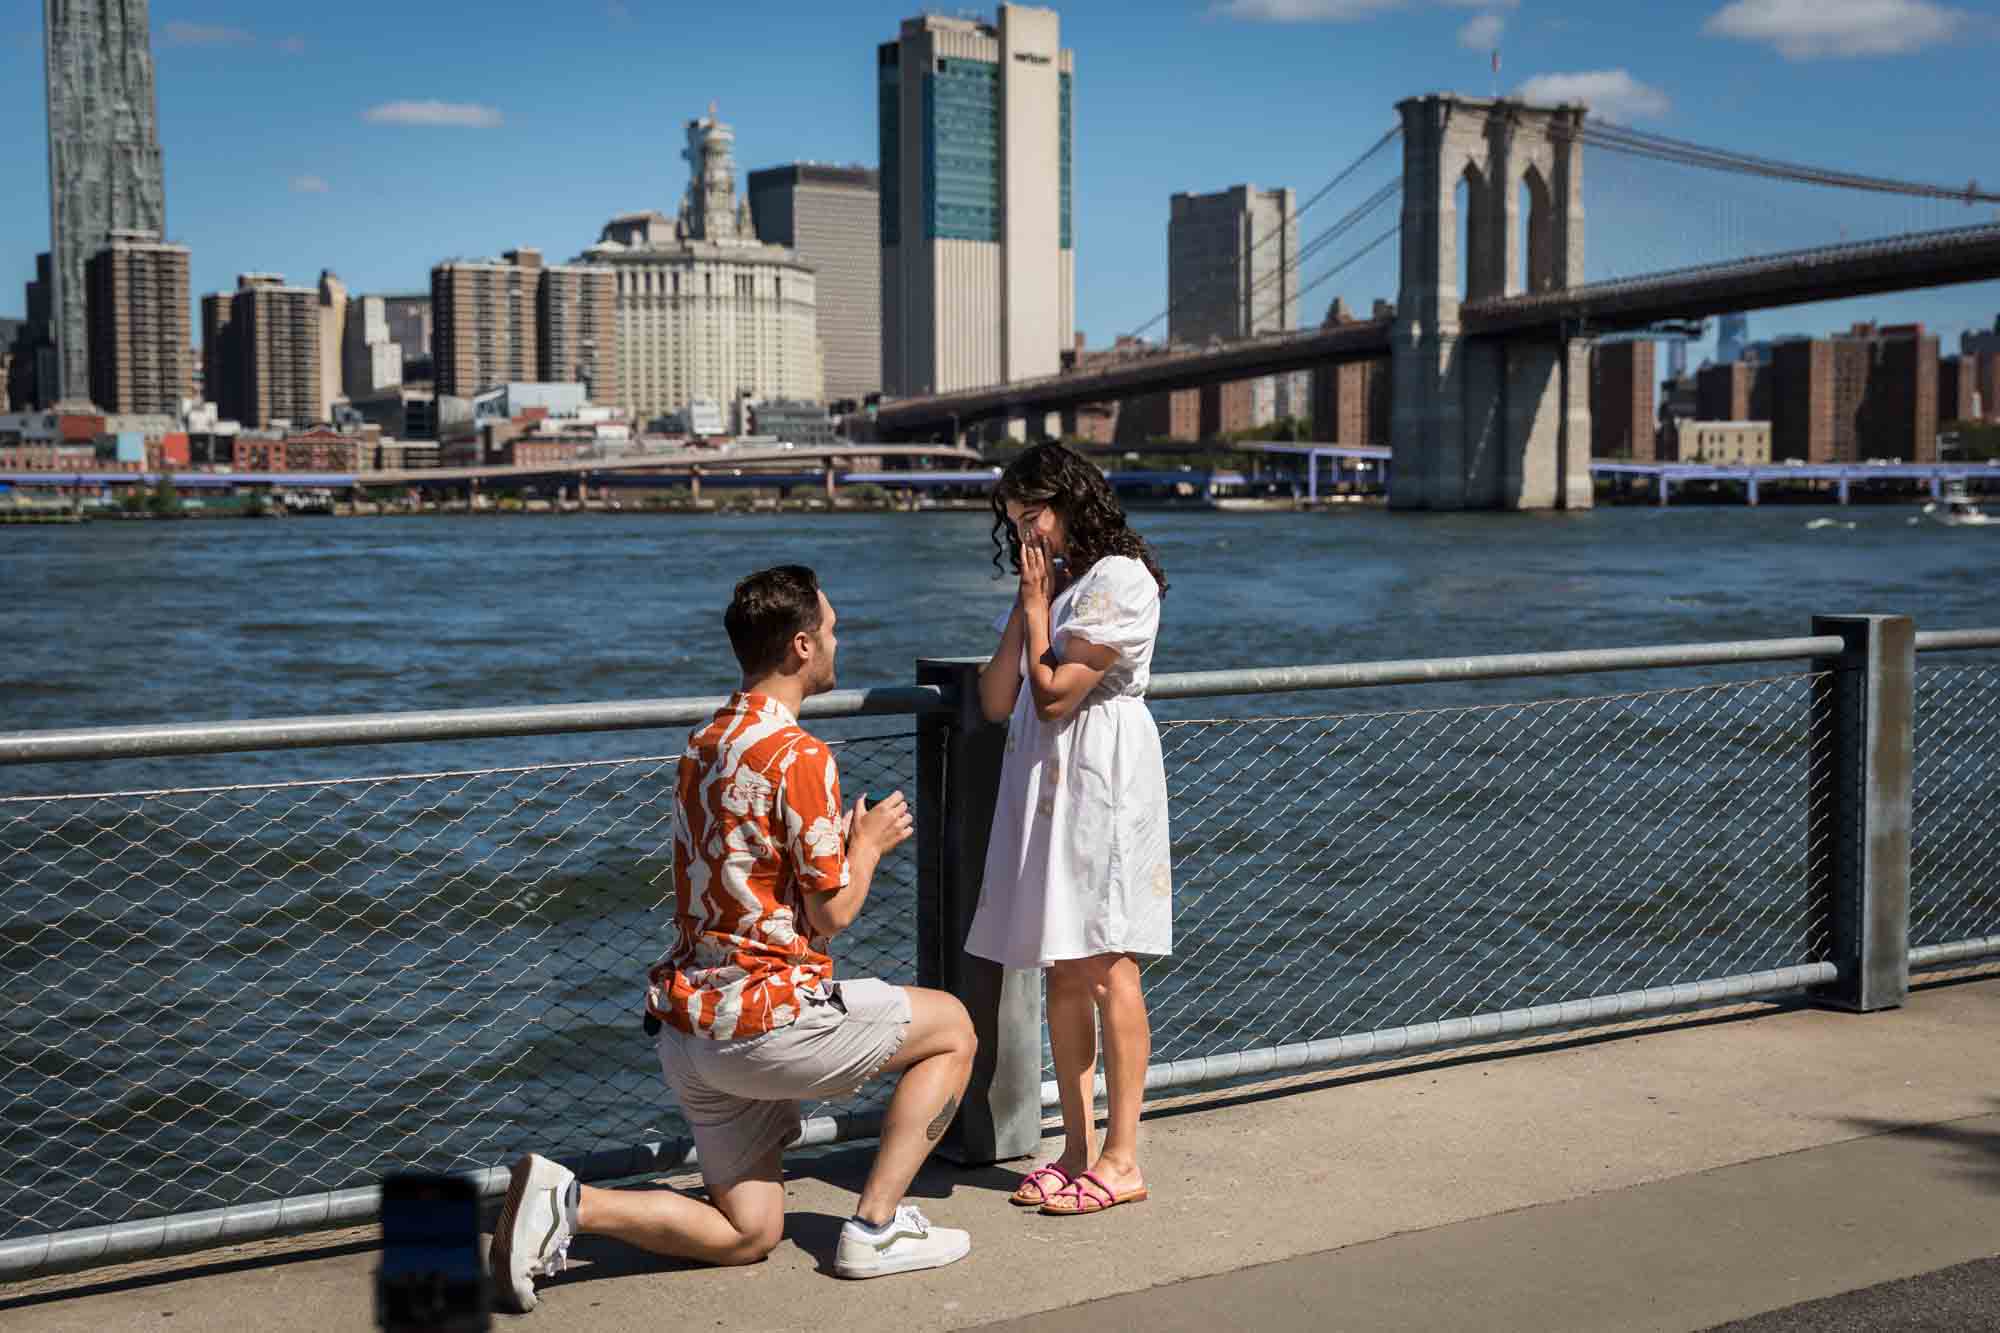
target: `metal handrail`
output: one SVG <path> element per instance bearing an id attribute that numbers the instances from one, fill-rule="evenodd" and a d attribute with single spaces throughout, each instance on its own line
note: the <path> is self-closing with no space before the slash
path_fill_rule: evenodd
<path id="1" fill-rule="evenodd" d="M 2000 629 L 1968 629 L 1919 632 L 1915 635 L 1915 651 L 1956 651 L 2000 648 Z"/>
<path id="2" fill-rule="evenodd" d="M 176 724 L 0 732 L 0 765 L 139 758 L 414 742 L 433 742 L 687 726 L 707 720 L 728 701 L 719 695 L 503 708 L 463 709 Z M 1835 636 L 1772 639 L 1173 673 L 1155 674 L 1146 693 L 1149 699 L 1177 699 L 1756 663 L 1839 655 L 1844 644 Z M 919 715 L 950 710 L 954 702 L 937 686 L 896 686 L 834 691 L 805 700 L 801 718 Z M 2000 628 L 1920 632 L 1916 637 L 1917 652 L 2000 649 Z"/>
<path id="3" fill-rule="evenodd" d="M 1164 674 L 1153 677 L 1147 698 L 1168 699 L 1350 688 L 1751 663 L 1837 656 L 1844 650 L 1843 640 L 1832 635 L 1775 639 L 1431 659 Z"/>
<path id="4" fill-rule="evenodd" d="M 727 703 L 727 695 L 613 702 L 264 719 L 224 722 L 69 729 L 0 733 L 0 765 L 137 758 L 430 741 L 449 741 L 690 726 L 708 720 Z M 942 691 L 930 685 L 832 691 L 804 701 L 803 718 L 833 718 L 931 713 L 948 707 Z"/>

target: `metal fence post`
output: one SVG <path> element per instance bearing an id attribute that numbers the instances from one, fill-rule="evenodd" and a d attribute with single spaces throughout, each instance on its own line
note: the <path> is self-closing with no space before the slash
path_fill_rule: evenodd
<path id="1" fill-rule="evenodd" d="M 1827 761 L 1814 765 L 1809 810 L 1830 821 L 1829 835 L 1809 842 L 1808 879 L 1816 900 L 1825 904 L 1830 916 L 1833 960 L 1842 972 L 1838 981 L 1813 991 L 1815 1001 L 1860 1013 L 1899 1006 L 1907 995 L 1910 859 L 1912 808 L 1915 629 L 1908 616 L 1814 616 L 1813 634 L 1840 636 L 1847 646 L 1839 657 L 1814 659 L 1813 671 L 1832 673 L 1832 680 L 1814 693 L 1812 736 L 1827 738 Z"/>
<path id="2" fill-rule="evenodd" d="M 921 659 L 917 666 L 918 684 L 941 686 L 955 705 L 949 712 L 920 714 L 918 726 L 918 984 L 955 993 L 971 1013 L 980 1046 L 962 1109 L 939 1147 L 947 1157 L 964 1165 L 984 1164 L 1034 1153 L 1041 1137 L 1041 978 L 1036 971 L 1011 969 L 965 954 L 963 945 L 979 898 L 991 818 L 1004 755 L 1006 727 L 985 722 L 979 710 L 977 678 L 984 659 Z"/>

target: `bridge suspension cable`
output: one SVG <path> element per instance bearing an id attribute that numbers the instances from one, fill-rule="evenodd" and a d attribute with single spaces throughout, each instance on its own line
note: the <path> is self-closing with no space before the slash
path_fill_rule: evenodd
<path id="1" fill-rule="evenodd" d="M 1387 205 L 1402 199 L 1402 175 L 1395 178 L 1374 192 L 1298 250 L 1298 259 L 1281 271 L 1266 275 L 1249 290 L 1250 297 L 1266 286 L 1304 268 L 1306 262 L 1345 236 Z M 1342 272 L 1382 243 L 1381 235 L 1355 254 L 1351 254 L 1297 290 L 1299 298 L 1338 272 Z"/>
<path id="2" fill-rule="evenodd" d="M 1301 287 L 1300 296 L 1319 286 L 1362 260 L 1400 233 L 1402 223 L 1398 221 L 1363 247 Z"/>
<path id="3" fill-rule="evenodd" d="M 1758 176 L 1814 185 L 1967 203 L 2000 203 L 2000 194 L 1978 190 L 1976 181 L 1961 188 L 1866 175 L 1793 163 L 1725 149 L 1719 149 L 1599 121 L 1586 121 L 1578 137 L 1587 144 L 1626 154 L 1738 174 Z"/>
<path id="4" fill-rule="evenodd" d="M 1317 190 L 1293 213 L 1291 221 L 1295 222 L 1366 166 L 1401 135 L 1402 129 L 1399 123 L 1389 129 L 1358 157 Z M 1191 304 L 1206 298 L 1227 276 L 1218 273 L 1209 282 L 1183 294 L 1155 316 L 1132 330 L 1128 336 L 1137 338 Z M 1251 294 L 1267 285 L 1276 276 L 1295 271 L 1313 243 L 1309 242 L 1275 275 L 1269 275 L 1253 287 Z M 1283 226 L 1254 243 L 1248 253 L 1253 256 L 1265 246 L 1287 234 L 1292 229 Z M 1323 232 L 1313 238 L 1316 243 L 1327 234 Z"/>

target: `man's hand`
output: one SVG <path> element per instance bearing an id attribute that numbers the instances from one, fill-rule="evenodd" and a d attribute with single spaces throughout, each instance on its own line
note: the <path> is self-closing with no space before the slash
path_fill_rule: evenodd
<path id="1" fill-rule="evenodd" d="M 911 837 L 914 831 L 913 815 L 902 792 L 898 790 L 871 808 L 864 797 L 858 798 L 848 820 L 850 827 L 850 853 L 866 849 L 880 858 Z"/>

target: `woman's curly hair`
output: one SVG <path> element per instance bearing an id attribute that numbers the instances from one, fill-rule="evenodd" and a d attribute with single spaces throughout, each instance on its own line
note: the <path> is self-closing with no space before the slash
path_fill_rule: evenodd
<path id="1" fill-rule="evenodd" d="M 1020 569 L 1020 538 L 1005 510 L 1010 501 L 1026 506 L 1044 505 L 1054 510 L 1062 521 L 1066 538 L 1065 562 L 1068 581 L 1075 582 L 1106 556 L 1125 556 L 1142 561 L 1164 595 L 1169 585 L 1150 544 L 1128 525 L 1124 511 L 1104 474 L 1085 458 L 1058 443 L 1042 443 L 1029 448 L 1007 467 L 992 490 L 994 565 L 1001 574 Z"/>

